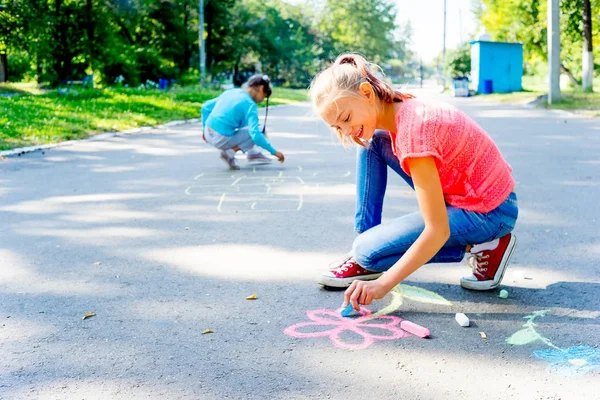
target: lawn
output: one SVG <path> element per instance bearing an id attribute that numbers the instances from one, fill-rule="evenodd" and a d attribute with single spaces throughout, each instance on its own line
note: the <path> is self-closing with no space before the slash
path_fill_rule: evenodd
<path id="1" fill-rule="evenodd" d="M 143 126 L 154 126 L 174 120 L 183 120 L 199 117 L 202 103 L 217 96 L 221 91 L 202 89 L 198 87 L 177 88 L 166 91 L 150 89 L 107 88 L 101 89 L 75 89 L 60 95 L 57 90 L 45 91 L 34 85 L 13 85 L 1 84 L 0 89 L 0 109 L 0 150 L 85 138 L 98 133 L 113 131 L 120 131 Z M 307 100 L 306 90 L 275 88 L 269 105 L 286 104 Z"/>
<path id="2" fill-rule="evenodd" d="M 481 96 L 484 98 L 496 101 L 516 103 L 524 104 L 539 100 L 538 105 L 547 108 L 575 111 L 582 114 L 593 117 L 600 117 L 600 78 L 594 79 L 594 85 L 595 91 L 591 93 L 584 92 L 580 89 L 576 89 L 569 87 L 561 88 L 561 101 L 557 103 L 549 105 L 546 99 L 540 96 L 547 96 L 547 84 L 539 77 L 525 77 L 523 79 L 523 91 L 503 94 L 497 93 Z"/>

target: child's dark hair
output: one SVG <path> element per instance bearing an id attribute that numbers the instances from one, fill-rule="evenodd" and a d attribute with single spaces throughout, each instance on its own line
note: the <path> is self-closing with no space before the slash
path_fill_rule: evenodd
<path id="1" fill-rule="evenodd" d="M 394 89 L 393 87 L 377 75 L 384 77 L 380 67 L 375 64 L 368 62 L 362 55 L 348 53 L 340 55 L 331 66 L 318 74 L 313 80 L 310 87 L 310 94 L 313 106 L 317 114 L 321 114 L 324 109 L 341 97 L 350 95 L 353 96 L 359 96 L 359 87 L 364 82 L 370 83 L 378 99 L 385 103 L 401 102 L 405 99 L 414 98 L 411 94 L 403 93 Z M 342 141 L 343 139 L 338 132 L 338 136 Z M 357 143 L 362 145 L 361 141 Z"/>
<path id="2" fill-rule="evenodd" d="M 262 75 L 258 74 L 251 77 L 249 79 L 246 83 L 247 87 L 258 87 L 262 86 L 266 97 L 269 98 L 272 93 L 272 89 L 270 79 L 267 75 Z"/>

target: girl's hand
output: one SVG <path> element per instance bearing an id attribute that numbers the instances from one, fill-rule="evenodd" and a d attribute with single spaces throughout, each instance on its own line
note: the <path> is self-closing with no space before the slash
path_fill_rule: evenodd
<path id="1" fill-rule="evenodd" d="M 375 299 L 381 299 L 391 290 L 387 288 L 378 279 L 373 281 L 363 281 L 357 280 L 353 281 L 350 287 L 345 291 L 344 298 L 344 302 L 342 306 L 344 309 L 350 301 L 356 311 L 360 311 L 360 305 L 369 305 Z"/>
<path id="2" fill-rule="evenodd" d="M 275 156 L 276 157 L 277 157 L 280 162 L 283 163 L 285 159 L 284 154 L 278 151 L 274 154 Z"/>

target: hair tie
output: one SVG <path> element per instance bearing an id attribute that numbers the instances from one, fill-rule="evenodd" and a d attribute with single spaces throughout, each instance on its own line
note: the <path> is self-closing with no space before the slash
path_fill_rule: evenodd
<path id="1" fill-rule="evenodd" d="M 357 67 L 357 64 L 355 59 L 351 56 L 348 56 L 343 58 L 339 61 L 339 65 L 345 64 L 349 64 L 355 67 Z"/>

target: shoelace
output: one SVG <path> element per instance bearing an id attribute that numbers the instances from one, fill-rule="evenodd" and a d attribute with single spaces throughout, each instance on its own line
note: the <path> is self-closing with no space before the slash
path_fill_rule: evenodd
<path id="1" fill-rule="evenodd" d="M 489 254 L 485 255 L 477 254 L 473 254 L 467 259 L 467 263 L 472 269 L 474 275 L 485 276 L 485 272 L 488 270 L 487 265 L 490 263 L 487 261 L 483 261 L 490 257 Z"/>
<path id="2" fill-rule="evenodd" d="M 341 265 L 335 269 L 336 272 L 341 273 L 349 270 L 349 268 L 353 266 L 353 261 L 350 259 L 346 261 Z"/>

